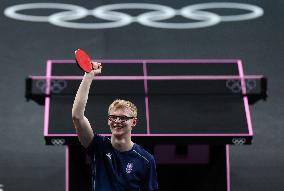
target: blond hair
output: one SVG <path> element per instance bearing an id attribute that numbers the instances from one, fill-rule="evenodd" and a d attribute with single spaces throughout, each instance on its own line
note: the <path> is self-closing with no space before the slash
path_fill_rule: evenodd
<path id="1" fill-rule="evenodd" d="M 132 115 L 132 117 L 137 117 L 137 108 L 132 102 L 125 100 L 121 99 L 117 99 L 113 101 L 110 105 L 108 110 L 108 114 L 110 114 L 110 111 L 114 109 L 114 110 L 117 109 L 124 108 L 129 109 Z"/>

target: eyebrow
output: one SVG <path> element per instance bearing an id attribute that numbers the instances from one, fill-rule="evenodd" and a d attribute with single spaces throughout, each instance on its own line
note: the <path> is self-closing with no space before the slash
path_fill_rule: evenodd
<path id="1" fill-rule="evenodd" d="M 111 116 L 116 117 L 121 117 L 132 118 L 136 118 L 132 116 L 120 115 L 122 116 L 116 115 L 108 115 L 109 117 L 113 117 Z"/>

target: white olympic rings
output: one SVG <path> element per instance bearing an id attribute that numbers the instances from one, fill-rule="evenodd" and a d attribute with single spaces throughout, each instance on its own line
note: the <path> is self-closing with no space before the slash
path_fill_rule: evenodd
<path id="1" fill-rule="evenodd" d="M 55 138 L 51 139 L 51 141 L 52 145 L 59 146 L 64 145 L 66 142 L 64 138 L 60 139 L 61 138 Z"/>
<path id="2" fill-rule="evenodd" d="M 242 90 L 241 80 L 240 80 L 231 79 L 226 81 L 226 87 L 232 91 L 234 93 L 240 93 L 244 90 Z M 252 91 L 252 90 L 256 88 L 257 84 L 256 80 L 245 80 L 245 89 L 247 93 Z"/>
<path id="3" fill-rule="evenodd" d="M 242 145 L 246 143 L 246 139 L 244 138 L 233 138 L 232 141 L 233 144 L 238 145 Z"/>
<path id="4" fill-rule="evenodd" d="M 50 92 L 53 93 L 59 94 L 60 93 L 67 87 L 67 81 L 65 80 L 52 80 L 50 84 Z M 38 80 L 37 82 L 36 80 L 35 87 L 40 90 L 41 90 L 41 93 L 45 93 L 46 89 L 47 85 L 46 87 L 47 84 L 45 80 Z"/>
<path id="5" fill-rule="evenodd" d="M 62 27 L 78 29 L 101 29 L 121 27 L 136 22 L 145 26 L 170 29 L 188 29 L 208 27 L 215 25 L 221 22 L 240 21 L 258 18 L 263 15 L 263 9 L 257 6 L 248 4 L 240 3 L 218 2 L 212 3 L 204 3 L 186 6 L 180 9 L 175 9 L 164 5 L 145 3 L 127 3 L 103 5 L 90 10 L 77 5 L 58 3 L 31 3 L 15 5 L 7 8 L 4 11 L 5 16 L 18 20 L 36 22 L 48 22 L 54 25 Z M 19 11 L 28 10 L 31 9 L 54 9 L 67 10 L 61 12 L 55 13 L 48 16 L 38 16 L 19 13 Z M 249 12 L 245 14 L 233 15 L 227 15 L 223 16 L 212 12 L 208 12 L 207 9 L 237 9 L 244 10 Z M 71 22 L 71 21 L 84 18 L 87 16 L 91 16 L 108 21 L 106 22 L 91 23 Z M 197 22 L 186 22 L 182 23 L 170 22 L 160 22 L 172 18 L 176 16 L 181 16 L 188 19 L 197 20 Z M 135 9 L 150 10 L 149 12 L 143 13 L 137 16 L 132 16 L 117 10 L 128 10 L 130 9 Z"/>

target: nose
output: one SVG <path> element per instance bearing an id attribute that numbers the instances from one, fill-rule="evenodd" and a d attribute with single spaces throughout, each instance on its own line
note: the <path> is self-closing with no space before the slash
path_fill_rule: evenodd
<path id="1" fill-rule="evenodd" d="M 120 117 L 119 118 L 118 116 L 114 118 L 113 121 L 116 122 L 121 122 L 122 121 Z"/>
<path id="2" fill-rule="evenodd" d="M 114 122 L 120 122 L 121 121 L 119 117 L 116 117 L 114 120 Z"/>

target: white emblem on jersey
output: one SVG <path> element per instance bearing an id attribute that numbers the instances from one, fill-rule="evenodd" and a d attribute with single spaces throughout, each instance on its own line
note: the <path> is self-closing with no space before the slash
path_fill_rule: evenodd
<path id="1" fill-rule="evenodd" d="M 106 155 L 111 161 L 111 153 L 107 153 Z"/>
<path id="2" fill-rule="evenodd" d="M 133 169 L 133 163 L 128 163 L 126 169 L 126 173 L 131 173 Z"/>

